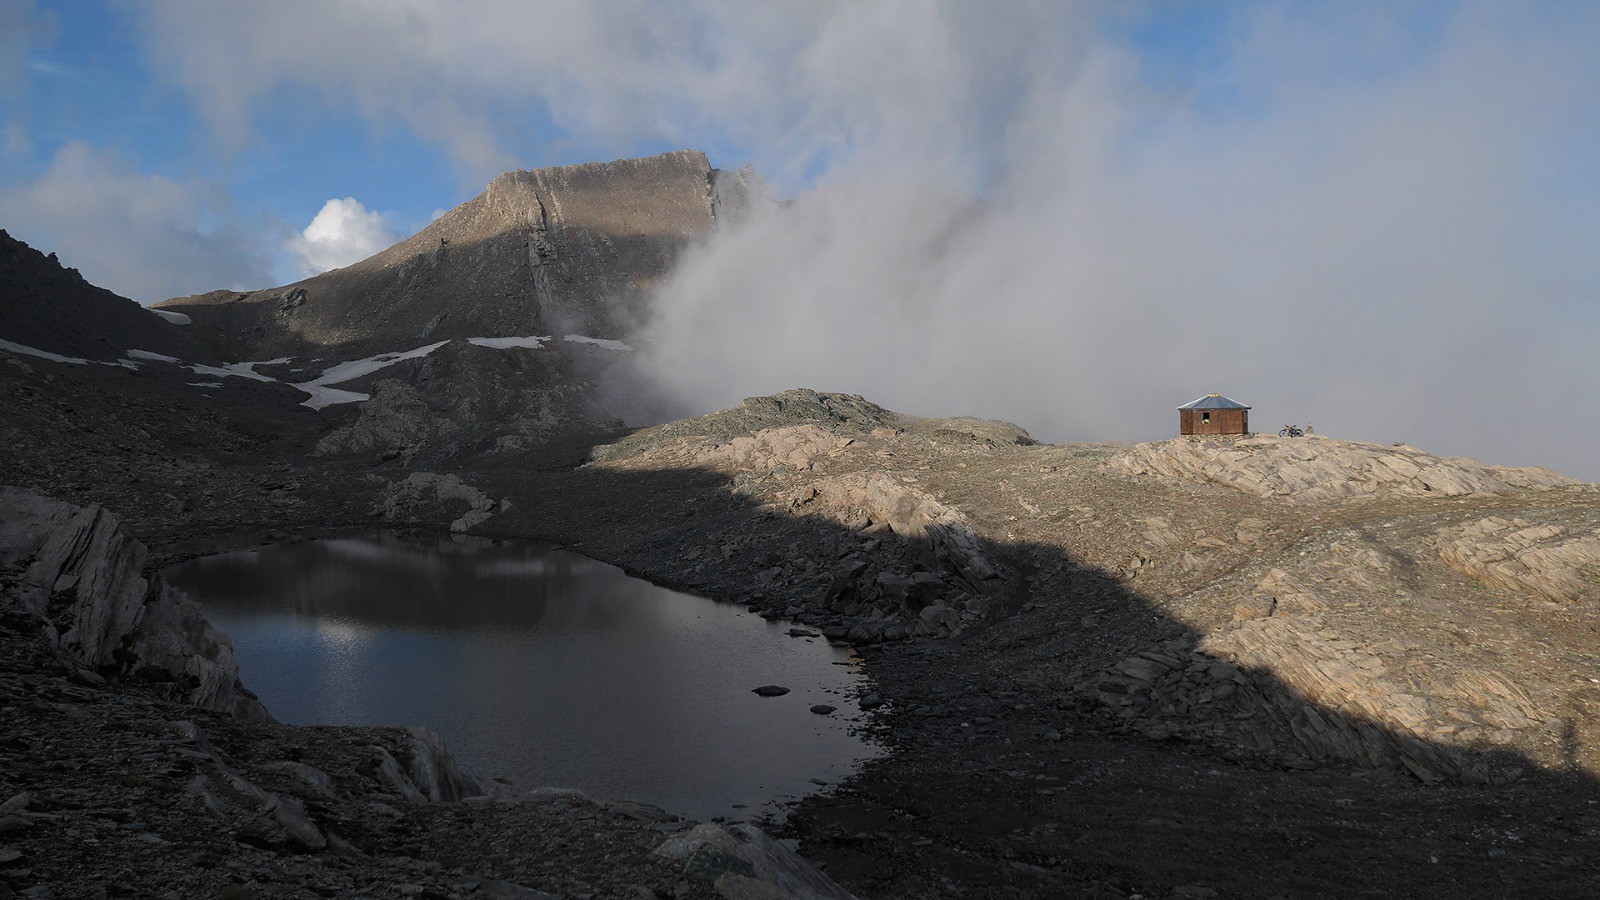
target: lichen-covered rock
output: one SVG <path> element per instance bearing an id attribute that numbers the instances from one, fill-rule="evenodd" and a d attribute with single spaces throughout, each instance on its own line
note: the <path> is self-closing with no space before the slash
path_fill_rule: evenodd
<path id="1" fill-rule="evenodd" d="M 1557 601 L 1573 601 L 1600 595 L 1600 530 L 1574 533 L 1560 525 L 1490 516 L 1466 525 L 1439 529 L 1432 539 L 1444 561 L 1469 576 L 1512 591 L 1531 591 Z"/>
<path id="2" fill-rule="evenodd" d="M 1410 446 L 1341 441 L 1319 436 L 1293 438 L 1259 435 L 1235 440 L 1179 439 L 1139 444 L 1107 461 L 1112 469 L 1127 475 L 1175 478 L 1195 482 L 1216 482 L 1256 496 L 1302 503 L 1389 496 L 1442 497 L 1501 494 L 1520 488 L 1545 489 L 1574 485 L 1579 483 L 1546 468 L 1513 468 L 1491 465 L 1462 457 L 1436 457 Z"/>

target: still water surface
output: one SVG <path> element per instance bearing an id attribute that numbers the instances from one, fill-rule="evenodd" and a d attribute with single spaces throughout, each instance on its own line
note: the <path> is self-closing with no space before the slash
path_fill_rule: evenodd
<path id="1" fill-rule="evenodd" d="M 835 782 L 878 749 L 848 731 L 848 721 L 859 714 L 849 690 L 860 677 L 845 654 L 822 641 L 791 638 L 787 629 L 731 606 L 661 588 L 580 555 L 531 543 L 454 538 L 423 541 L 380 535 L 283 544 L 195 559 L 166 569 L 167 579 L 206 606 L 210 620 L 232 638 L 244 682 L 279 720 L 292 724 L 423 725 L 443 734 L 464 769 L 482 776 L 508 775 L 522 788 L 550 785 L 579 788 L 594 797 L 639 799 L 691 817 L 749 817 L 770 804 L 817 790 L 810 778 Z M 791 694 L 766 700 L 750 692 L 764 683 L 788 686 Z M 808 712 L 818 702 L 840 710 L 829 718 Z"/>

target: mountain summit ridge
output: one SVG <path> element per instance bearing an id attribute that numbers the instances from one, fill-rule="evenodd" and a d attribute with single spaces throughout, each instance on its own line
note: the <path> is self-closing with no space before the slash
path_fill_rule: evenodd
<path id="1" fill-rule="evenodd" d="M 157 306 L 193 317 L 196 336 L 211 343 L 219 356 L 236 359 L 315 355 L 360 356 L 455 337 L 515 337 L 566 332 L 603 337 L 624 337 L 641 314 L 647 293 L 666 275 L 690 243 L 715 229 L 719 205 L 742 210 L 761 185 L 754 173 L 719 173 L 700 150 L 679 150 L 651 157 L 507 172 L 493 179 L 481 194 L 449 210 L 419 232 L 360 262 L 279 287 L 251 292 L 217 291 L 169 300 Z"/>

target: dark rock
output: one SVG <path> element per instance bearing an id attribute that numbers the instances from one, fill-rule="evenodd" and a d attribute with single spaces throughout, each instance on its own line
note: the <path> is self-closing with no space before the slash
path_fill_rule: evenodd
<path id="1" fill-rule="evenodd" d="M 776 685 L 766 685 L 754 688 L 751 692 L 763 697 L 775 697 L 784 695 L 790 692 L 790 688 Z"/>
<path id="2" fill-rule="evenodd" d="M 810 712 L 820 715 L 829 715 L 836 711 L 836 707 L 825 704 L 817 704 L 810 707 Z"/>

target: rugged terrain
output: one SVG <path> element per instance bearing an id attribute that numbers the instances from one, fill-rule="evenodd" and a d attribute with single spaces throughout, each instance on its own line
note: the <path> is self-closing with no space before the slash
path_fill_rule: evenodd
<path id="1" fill-rule="evenodd" d="M 188 326 L 133 309 L 174 334 L 171 345 L 143 333 L 94 356 L 59 304 L 32 303 L 1 349 L 1 498 L 0 897 L 223 893 L 239 896 L 829 896 L 828 880 L 752 829 L 697 827 L 638 805 L 474 780 L 425 732 L 290 728 L 269 722 L 230 673 L 226 644 L 154 574 L 177 557 L 356 525 L 550 539 L 655 580 L 806 625 L 866 655 L 875 729 L 892 750 L 847 782 L 795 806 L 779 834 L 855 896 L 1339 897 L 1592 896 L 1600 868 L 1600 489 L 1541 469 L 1508 469 L 1410 448 L 1311 438 L 1182 439 L 1130 446 L 1036 444 L 1019 426 L 968 418 L 916 419 L 858 397 L 798 390 L 642 430 L 625 429 L 596 406 L 624 349 L 560 340 L 560 327 L 486 316 L 423 334 L 426 291 L 342 285 L 335 272 L 288 311 L 279 295 L 187 302 Z M 677 155 L 645 165 L 653 193 L 701 197 L 664 208 L 714 222 L 717 175 L 695 183 L 702 161 Z M 552 189 L 599 197 L 619 188 L 558 171 L 504 177 L 522 220 Z M 382 295 L 389 337 L 349 336 L 312 306 L 353 302 Z M 73 298 L 84 292 L 33 250 L 10 248 L 28 282 Z M 395 279 L 438 235 L 385 262 L 351 266 L 348 277 Z M 459 229 L 490 214 L 492 190 L 440 222 Z M 593 318 L 577 336 L 625 342 L 624 319 Z M 301 384 L 359 395 L 315 410 Z M 588 237 L 544 229 L 557 257 Z M 314 382 L 349 362 L 365 362 L 349 380 Z"/>

